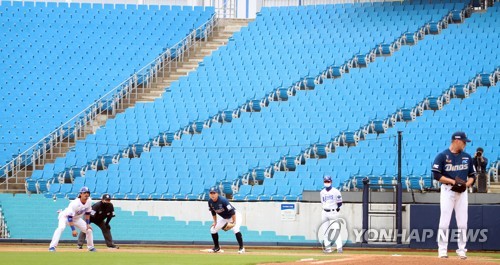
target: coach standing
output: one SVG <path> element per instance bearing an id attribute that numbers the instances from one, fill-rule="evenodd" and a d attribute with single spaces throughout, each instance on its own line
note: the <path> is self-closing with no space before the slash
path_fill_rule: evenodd
<path id="1" fill-rule="evenodd" d="M 434 179 L 438 180 L 441 184 L 440 199 L 440 218 L 438 236 L 438 256 L 441 258 L 448 258 L 447 251 L 449 230 L 448 230 L 453 210 L 455 210 L 456 222 L 459 230 L 457 255 L 462 259 L 466 259 L 466 234 L 468 218 L 468 195 L 466 191 L 473 183 L 475 179 L 475 170 L 473 164 L 472 158 L 468 153 L 464 152 L 466 145 L 469 140 L 464 132 L 455 132 L 452 136 L 450 147 L 437 155 L 433 164 L 432 168 Z"/>
<path id="2" fill-rule="evenodd" d="M 100 201 L 96 203 L 92 206 L 92 209 L 90 218 L 90 222 L 95 223 L 101 230 L 105 240 L 105 242 L 108 248 L 114 248 L 118 249 L 119 247 L 114 244 L 112 238 L 111 231 L 110 233 L 111 228 L 109 223 L 114 216 L 114 207 L 111 202 L 111 198 L 109 194 L 103 194 Z M 80 232 L 78 240 L 78 248 L 81 249 L 83 245 L 84 234 Z"/>

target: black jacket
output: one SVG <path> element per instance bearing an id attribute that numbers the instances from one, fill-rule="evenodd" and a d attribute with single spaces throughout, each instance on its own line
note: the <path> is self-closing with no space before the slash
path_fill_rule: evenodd
<path id="1" fill-rule="evenodd" d="M 488 161 L 488 160 L 486 157 L 482 156 L 482 160 L 484 161 L 481 161 L 481 157 L 474 156 L 473 161 L 473 163 L 475 167 L 477 172 L 479 173 L 481 172 L 485 172 L 487 167 Z"/>
<path id="2" fill-rule="evenodd" d="M 115 216 L 114 213 L 114 207 L 112 203 L 104 203 L 101 201 L 99 201 L 92 206 L 92 210 L 90 219 L 92 223 L 100 223 L 104 221 L 106 218 L 106 225 L 109 225 L 110 220 Z"/>

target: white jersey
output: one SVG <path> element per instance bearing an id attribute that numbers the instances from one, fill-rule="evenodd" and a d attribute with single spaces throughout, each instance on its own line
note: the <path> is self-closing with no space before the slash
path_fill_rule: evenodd
<path id="1" fill-rule="evenodd" d="M 321 198 L 322 208 L 327 210 L 336 209 L 338 208 L 338 203 L 342 203 L 342 199 L 340 191 L 337 189 L 332 187 L 328 192 L 326 189 L 327 188 L 323 188 L 320 193 Z"/>
<path id="2" fill-rule="evenodd" d="M 85 204 L 82 204 L 80 198 L 76 198 L 75 200 L 71 201 L 69 205 L 61 214 L 65 217 L 69 216 L 73 216 L 73 219 L 81 218 L 85 213 L 90 213 L 92 209 L 91 206 L 91 199 L 89 198 Z"/>

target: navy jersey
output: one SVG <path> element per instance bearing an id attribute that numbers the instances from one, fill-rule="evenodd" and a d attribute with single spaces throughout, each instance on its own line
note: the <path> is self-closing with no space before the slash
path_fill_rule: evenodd
<path id="1" fill-rule="evenodd" d="M 214 217 L 217 214 L 222 217 L 222 218 L 227 219 L 231 218 L 235 213 L 235 208 L 231 205 L 227 199 L 221 196 L 220 195 L 215 203 L 212 199 L 208 200 L 209 209 Z"/>
<path id="2" fill-rule="evenodd" d="M 451 179 L 456 179 L 457 177 L 467 182 L 467 177 L 475 177 L 475 171 L 472 159 L 470 155 L 464 152 L 458 154 L 454 154 L 448 149 L 438 154 L 432 166 L 432 171 L 441 174 L 441 175 Z"/>

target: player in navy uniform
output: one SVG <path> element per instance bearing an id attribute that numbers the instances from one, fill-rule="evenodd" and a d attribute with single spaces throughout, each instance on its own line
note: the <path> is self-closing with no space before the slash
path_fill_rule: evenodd
<path id="1" fill-rule="evenodd" d="M 475 171 L 472 159 L 470 155 L 464 151 L 466 144 L 469 140 L 464 132 L 455 132 L 452 136 L 452 141 L 450 147 L 436 156 L 432 168 L 434 179 L 438 180 L 441 184 L 440 199 L 440 218 L 438 236 L 438 256 L 441 258 L 447 258 L 448 236 L 449 232 L 448 230 L 453 210 L 455 210 L 456 221 L 460 234 L 458 238 L 458 248 L 456 252 L 461 259 L 466 259 L 466 235 L 468 216 L 468 196 L 466 189 L 474 183 L 475 177 Z"/>
<path id="2" fill-rule="evenodd" d="M 235 226 L 230 230 L 233 230 L 239 245 L 239 249 L 238 253 L 241 254 L 245 253 L 245 248 L 244 250 L 242 235 L 240 231 L 240 227 L 242 222 L 242 217 L 240 213 L 232 206 L 226 198 L 219 196 L 219 192 L 218 188 L 214 186 L 209 189 L 210 197 L 208 201 L 208 206 L 213 218 L 213 223 L 210 230 L 214 244 L 214 248 L 210 252 L 216 253 L 221 251 L 219 244 L 219 240 L 218 231 L 223 228 L 230 224 Z"/>

